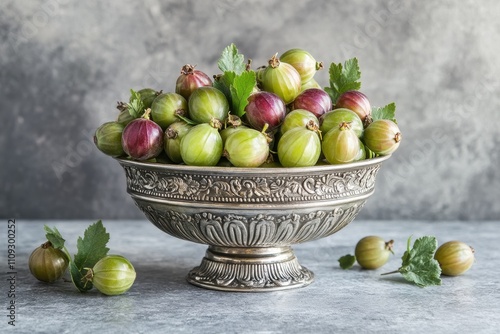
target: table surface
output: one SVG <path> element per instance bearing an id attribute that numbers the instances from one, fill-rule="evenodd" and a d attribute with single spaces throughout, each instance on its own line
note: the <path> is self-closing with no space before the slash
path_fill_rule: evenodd
<path id="1" fill-rule="evenodd" d="M 188 333 L 464 333 L 498 333 L 500 318 L 499 222 L 355 221 L 336 234 L 326 238 L 293 246 L 300 263 L 315 273 L 315 281 L 309 286 L 297 289 L 260 293 L 244 293 L 213 291 L 191 285 L 184 279 L 191 268 L 198 265 L 204 255 L 206 246 L 180 240 L 163 233 L 146 220 L 132 221 L 103 221 L 111 237 L 109 244 L 110 254 L 123 254 L 135 265 L 137 279 L 129 292 L 119 296 L 104 296 L 94 289 L 86 293 L 79 293 L 70 282 L 61 281 L 51 284 L 39 283 L 29 272 L 27 263 L 31 251 L 44 242 L 43 224 L 57 227 L 66 240 L 67 247 L 73 255 L 76 251 L 76 240 L 93 221 L 28 221 L 16 220 L 15 294 L 16 320 L 15 332 L 20 333 Z M 450 240 L 462 240 L 476 249 L 476 262 L 468 272 L 459 277 L 443 277 L 441 286 L 421 288 L 406 282 L 400 275 L 384 276 L 379 274 L 399 268 L 409 235 L 415 238 L 426 235 L 435 235 L 440 244 Z M 377 270 L 363 270 L 357 265 L 350 270 L 341 270 L 336 259 L 353 251 L 357 241 L 368 234 L 395 240 L 395 254 L 385 266 Z M 0 330 L 11 329 L 6 308 L 8 304 L 7 232 L 0 241 L 4 255 L 3 267 L 6 278 L 0 283 L 3 303 Z M 2 228 L 7 231 L 7 224 Z"/>

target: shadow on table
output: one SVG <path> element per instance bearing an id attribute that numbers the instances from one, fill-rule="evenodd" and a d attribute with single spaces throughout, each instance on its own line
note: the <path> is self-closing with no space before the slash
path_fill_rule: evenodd
<path id="1" fill-rule="evenodd" d="M 142 293 L 157 292 L 160 286 L 166 289 L 182 289 L 187 287 L 191 287 L 186 280 L 187 273 L 198 263 L 193 263 L 192 265 L 186 264 L 180 264 L 176 262 L 162 262 L 161 264 L 149 263 L 144 264 L 138 263 L 135 266 L 137 276 L 135 284 L 140 285 Z"/>

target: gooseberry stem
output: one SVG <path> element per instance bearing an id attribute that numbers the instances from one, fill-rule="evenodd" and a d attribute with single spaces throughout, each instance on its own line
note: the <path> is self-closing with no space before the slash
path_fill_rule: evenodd
<path id="1" fill-rule="evenodd" d="M 391 239 L 391 240 L 385 243 L 385 248 L 388 250 L 394 255 L 393 248 L 394 242 L 395 241 Z"/>
<path id="2" fill-rule="evenodd" d="M 209 123 L 209 125 L 213 127 L 213 128 L 220 129 L 221 129 L 222 125 L 221 121 L 216 118 L 212 117 Z"/>
<path id="3" fill-rule="evenodd" d="M 142 117 L 143 118 L 147 119 L 149 120 L 150 118 L 151 108 L 147 108 L 144 113 Z"/>
<path id="4" fill-rule="evenodd" d="M 62 249 L 65 254 L 67 257 L 70 263 L 72 261 L 71 258 L 70 254 L 68 250 L 65 245 L 64 245 Z"/>
<path id="5" fill-rule="evenodd" d="M 250 71 L 251 69 L 251 67 L 252 59 L 248 59 L 247 63 L 245 67 L 246 72 L 247 71 Z"/>
<path id="6" fill-rule="evenodd" d="M 126 103 L 119 101 L 118 100 L 116 108 L 121 112 L 122 111 L 124 111 L 128 109 L 128 107 L 127 103 Z"/>
<path id="7" fill-rule="evenodd" d="M 237 116 L 232 114 L 229 114 L 226 120 L 225 128 L 226 127 L 228 127 L 228 125 L 234 128 L 235 128 L 241 125 L 242 123 L 240 117 Z"/>
<path id="8" fill-rule="evenodd" d="M 276 53 L 268 62 L 269 66 L 273 68 L 278 68 L 280 66 L 280 62 L 278 57 L 278 53 Z"/>
<path id="9" fill-rule="evenodd" d="M 346 130 L 351 129 L 351 126 L 352 122 L 341 122 L 339 125 L 339 129 L 342 130 Z"/>
<path id="10" fill-rule="evenodd" d="M 87 273 L 83 276 L 81 280 L 84 281 L 85 279 L 84 288 L 86 285 L 89 281 L 92 282 L 93 276 L 94 274 L 92 268 L 84 268 L 82 269 L 87 270 Z"/>
<path id="11" fill-rule="evenodd" d="M 265 123 L 261 132 L 264 134 L 266 134 L 267 128 L 268 130 L 269 124 L 267 123 Z"/>
<path id="12" fill-rule="evenodd" d="M 397 132 L 395 135 L 394 139 L 396 143 L 400 142 L 401 140 L 402 135 L 401 134 L 400 132 Z"/>
<path id="13" fill-rule="evenodd" d="M 165 134 L 167 139 L 174 139 L 178 137 L 178 132 L 175 130 L 171 128 L 167 128 L 166 132 Z"/>
<path id="14" fill-rule="evenodd" d="M 52 243 L 49 241 L 47 241 L 40 246 L 44 249 L 48 248 L 52 246 Z"/>
<path id="15" fill-rule="evenodd" d="M 322 134 L 317 124 L 312 120 L 310 120 L 306 125 L 306 127 L 307 129 L 317 133 L 321 141 L 322 139 Z"/>
<path id="16" fill-rule="evenodd" d="M 186 75 L 195 73 L 194 72 L 194 70 L 197 65 L 193 65 L 187 64 L 181 68 L 181 74 Z"/>

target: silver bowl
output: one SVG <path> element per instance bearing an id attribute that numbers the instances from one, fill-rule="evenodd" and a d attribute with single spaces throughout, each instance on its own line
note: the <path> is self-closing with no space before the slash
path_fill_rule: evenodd
<path id="1" fill-rule="evenodd" d="M 203 244 L 209 245 L 201 264 L 190 271 L 187 277 L 188 282 L 204 288 L 228 291 L 272 291 L 306 286 L 314 280 L 314 273 L 300 265 L 290 245 L 326 237 L 337 232 L 351 222 L 361 210 L 367 199 L 374 192 L 375 180 L 381 165 L 390 156 L 386 156 L 343 165 L 323 165 L 301 168 L 260 168 L 206 167 L 140 162 L 122 159 L 117 159 L 125 171 L 128 192 L 149 220 L 161 230 L 175 237 Z"/>

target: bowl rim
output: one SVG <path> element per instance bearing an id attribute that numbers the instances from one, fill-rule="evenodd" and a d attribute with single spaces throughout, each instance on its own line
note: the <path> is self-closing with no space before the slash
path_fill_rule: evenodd
<path id="1" fill-rule="evenodd" d="M 342 164 L 331 164 L 317 165 L 305 167 L 237 167 L 233 166 L 229 167 L 225 166 L 191 166 L 183 164 L 179 164 L 160 162 L 146 162 L 131 160 L 126 158 L 114 157 L 122 166 L 132 166 L 163 171 L 186 172 L 198 172 L 218 174 L 250 174 L 254 175 L 279 174 L 284 174 L 289 175 L 298 174 L 324 172 L 341 172 L 359 168 L 374 166 L 383 162 L 391 157 L 391 155 L 386 155 L 350 163 Z"/>

